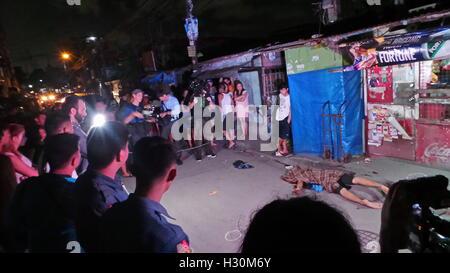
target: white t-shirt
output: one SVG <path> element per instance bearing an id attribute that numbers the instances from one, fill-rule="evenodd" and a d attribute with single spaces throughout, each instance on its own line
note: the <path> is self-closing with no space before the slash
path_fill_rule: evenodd
<path id="1" fill-rule="evenodd" d="M 230 92 L 228 93 L 223 93 L 222 106 L 222 118 L 223 118 L 229 113 L 233 112 L 232 98 L 232 94 Z"/>
<path id="2" fill-rule="evenodd" d="M 281 94 L 280 93 L 279 98 L 280 103 L 276 113 L 276 119 L 277 121 L 281 121 L 288 117 L 290 112 L 290 95 L 284 96 Z"/>

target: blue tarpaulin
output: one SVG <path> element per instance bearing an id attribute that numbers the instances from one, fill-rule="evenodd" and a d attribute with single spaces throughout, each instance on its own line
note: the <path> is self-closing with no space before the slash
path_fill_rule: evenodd
<path id="1" fill-rule="evenodd" d="M 328 101 L 330 101 L 330 114 L 337 114 L 340 106 L 344 101 L 348 101 L 342 118 L 343 126 L 343 131 L 342 135 L 344 155 L 348 153 L 354 155 L 363 153 L 362 122 L 364 114 L 363 107 L 363 99 L 361 87 L 361 71 L 337 72 L 333 73 L 328 71 L 332 69 L 325 69 L 323 70 L 300 73 L 288 76 L 289 85 L 291 100 L 292 122 L 292 129 L 294 149 L 294 153 L 299 154 L 310 154 L 320 156 L 323 154 L 322 106 Z M 330 144 L 331 138 L 336 146 L 337 133 L 333 132 L 327 143 Z M 336 156 L 336 150 L 332 153 Z"/>
<path id="2" fill-rule="evenodd" d="M 167 74 L 163 72 L 160 73 L 152 77 L 145 77 L 142 81 L 143 83 L 150 84 L 159 83 L 161 82 L 165 84 L 176 84 L 176 80 L 175 73 Z"/>

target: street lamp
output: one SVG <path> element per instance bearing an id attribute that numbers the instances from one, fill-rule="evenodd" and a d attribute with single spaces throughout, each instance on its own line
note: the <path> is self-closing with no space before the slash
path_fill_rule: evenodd
<path id="1" fill-rule="evenodd" d="M 64 65 L 64 69 L 67 74 L 67 69 L 66 62 L 71 59 L 71 54 L 67 52 L 61 52 L 60 57 L 62 60 Z M 69 87 L 70 89 L 70 85 L 68 82 Z"/>
<path id="2" fill-rule="evenodd" d="M 66 52 L 62 52 L 60 56 L 63 61 L 64 65 L 64 69 L 67 70 L 66 64 L 66 60 L 67 61 L 71 59 L 71 57 L 70 53 Z"/>
<path id="3" fill-rule="evenodd" d="M 92 36 L 90 36 L 86 38 L 86 42 L 88 43 L 92 42 L 96 42 L 97 38 L 98 37 Z"/>
<path id="4" fill-rule="evenodd" d="M 61 55 L 62 59 L 67 60 L 69 60 L 71 55 L 70 54 L 66 52 L 62 52 Z"/>

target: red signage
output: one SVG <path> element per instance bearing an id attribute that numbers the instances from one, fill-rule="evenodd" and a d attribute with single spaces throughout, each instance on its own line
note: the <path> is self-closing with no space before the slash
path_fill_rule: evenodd
<path id="1" fill-rule="evenodd" d="M 417 152 L 416 157 L 419 162 L 427 164 L 445 168 L 450 169 L 450 125 L 444 125 L 428 124 L 416 123 L 417 135 Z"/>
<path id="2" fill-rule="evenodd" d="M 367 79 L 368 103 L 393 103 L 393 86 L 392 67 L 372 67 L 367 70 Z"/>

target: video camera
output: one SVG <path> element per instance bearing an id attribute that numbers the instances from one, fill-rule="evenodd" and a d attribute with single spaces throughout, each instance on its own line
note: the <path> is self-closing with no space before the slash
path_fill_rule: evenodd
<path id="1" fill-rule="evenodd" d="M 437 175 L 439 176 L 419 178 L 414 180 L 403 180 L 398 182 L 392 186 L 383 206 L 382 217 L 382 223 L 380 237 L 381 252 L 386 253 L 397 252 L 398 250 L 406 248 L 415 253 L 450 253 L 450 193 L 447 189 L 448 185 L 448 180 L 445 176 Z"/>
<path id="2" fill-rule="evenodd" d="M 409 242 L 408 247 L 412 252 L 419 253 L 450 253 L 450 220 L 444 218 L 446 217 L 450 217 L 449 211 L 450 206 L 448 192 L 445 192 L 448 196 L 436 196 L 429 200 L 429 203 L 423 202 L 413 204 L 412 211 L 413 216 L 409 226 Z"/>
<path id="3" fill-rule="evenodd" d="M 206 98 L 211 97 L 210 93 L 206 90 L 209 90 L 209 86 L 207 83 L 207 82 L 199 80 L 193 80 L 189 85 L 188 89 L 190 90 L 191 94 L 189 101 L 189 102 L 193 102 L 195 97 L 203 99 L 201 100 L 205 102 Z"/>
<path id="4" fill-rule="evenodd" d="M 145 120 L 146 119 L 154 118 L 158 119 L 160 118 L 159 114 L 162 112 L 161 107 L 161 105 L 159 101 L 155 100 L 156 101 L 153 101 L 149 104 L 143 107 L 143 109 L 141 112 L 143 115 Z"/>

